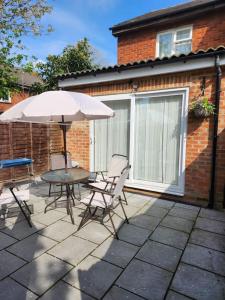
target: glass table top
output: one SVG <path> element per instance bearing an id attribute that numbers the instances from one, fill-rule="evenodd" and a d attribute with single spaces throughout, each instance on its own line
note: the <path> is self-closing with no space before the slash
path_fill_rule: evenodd
<path id="1" fill-rule="evenodd" d="M 65 169 L 62 169 L 49 171 L 41 175 L 41 179 L 44 181 L 51 183 L 55 183 L 70 184 L 83 181 L 84 180 L 90 177 L 90 172 L 81 168 L 70 168 L 72 169 L 67 169 L 67 173 Z"/>

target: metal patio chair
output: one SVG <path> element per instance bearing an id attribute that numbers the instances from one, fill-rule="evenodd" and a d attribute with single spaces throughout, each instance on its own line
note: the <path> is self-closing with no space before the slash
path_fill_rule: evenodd
<path id="1" fill-rule="evenodd" d="M 129 164 L 127 157 L 123 155 L 119 154 L 113 154 L 108 168 L 108 172 L 106 171 L 98 171 L 94 172 L 95 174 L 95 182 L 89 184 L 91 187 L 107 191 L 113 191 L 114 187 L 124 168 L 126 168 Z M 123 190 L 122 191 L 125 203 L 128 204 L 125 193 L 123 188 Z M 100 176 L 100 181 L 99 179 Z"/>
<path id="2" fill-rule="evenodd" d="M 9 209 L 10 205 L 17 203 L 21 211 L 24 216 L 30 227 L 32 227 L 31 221 L 30 220 L 30 216 L 32 213 L 29 207 L 26 202 L 27 201 L 29 200 L 30 196 L 29 189 L 27 190 L 19 190 L 15 191 L 15 184 L 10 184 L 8 188 L 9 190 L 3 193 L 3 189 L 4 185 L 0 185 L 0 203 L 1 211 L 5 212 L 3 214 L 7 213 L 8 209 Z"/>
<path id="3" fill-rule="evenodd" d="M 64 154 L 61 152 L 57 153 L 54 153 L 50 154 L 50 170 L 56 170 L 65 168 L 65 161 Z M 71 157 L 71 155 L 68 151 L 67 154 L 67 166 L 68 168 L 72 168 L 73 167 L 73 163 Z M 56 192 L 52 192 L 52 184 L 49 184 L 49 197 L 51 197 L 53 193 L 57 193 Z M 63 185 L 59 185 L 60 187 L 60 196 L 58 197 L 61 197 L 63 193 Z M 78 187 L 79 199 L 81 198 L 80 187 L 79 182 L 77 185 Z M 74 187 L 72 187 L 72 193 L 74 198 L 76 198 L 75 194 Z M 74 199 L 73 200 L 74 202 Z"/>
<path id="4" fill-rule="evenodd" d="M 82 228 L 89 216 L 94 217 L 97 210 L 100 209 L 102 210 L 102 223 L 105 216 L 108 214 L 111 223 L 114 231 L 114 235 L 118 240 L 118 236 L 112 217 L 111 212 L 119 205 L 121 206 L 126 222 L 129 223 L 125 210 L 122 203 L 121 194 L 123 190 L 124 185 L 129 173 L 130 166 L 126 166 L 122 171 L 120 176 L 116 182 L 113 191 L 110 192 L 105 190 L 101 190 L 96 188 L 91 189 L 91 193 L 80 201 L 82 204 L 86 205 L 86 209 L 84 213 L 81 221 L 79 225 L 78 230 Z M 118 204 L 114 205 L 115 200 L 118 200 Z M 93 213 L 92 211 L 93 208 Z"/>

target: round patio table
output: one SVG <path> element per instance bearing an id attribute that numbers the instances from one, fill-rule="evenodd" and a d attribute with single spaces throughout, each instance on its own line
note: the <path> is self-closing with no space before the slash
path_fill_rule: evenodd
<path id="1" fill-rule="evenodd" d="M 71 221 L 74 225 L 74 221 L 72 207 L 71 202 L 73 195 L 72 196 L 72 191 L 70 187 L 71 184 L 79 183 L 89 178 L 90 174 L 90 172 L 84 169 L 80 168 L 73 168 L 69 169 L 62 169 L 49 171 L 41 175 L 41 179 L 46 182 L 50 184 L 58 184 L 65 185 L 66 189 L 67 210 L 67 214 L 69 214 L 71 219 Z M 58 198 L 56 198 L 45 207 L 45 214 L 47 210 L 48 205 L 49 206 L 58 200 Z"/>

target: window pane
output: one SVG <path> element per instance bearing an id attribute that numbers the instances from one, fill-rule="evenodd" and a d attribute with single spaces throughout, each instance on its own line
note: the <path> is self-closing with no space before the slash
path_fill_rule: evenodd
<path id="1" fill-rule="evenodd" d="M 176 55 L 183 54 L 187 54 L 191 52 L 191 42 L 187 42 L 185 43 L 177 43 L 175 46 L 175 53 Z"/>
<path id="2" fill-rule="evenodd" d="M 191 37 L 191 29 L 183 29 L 185 30 L 181 30 L 177 31 L 176 38 L 177 41 L 186 39 L 190 39 Z"/>
<path id="3" fill-rule="evenodd" d="M 173 41 L 173 33 L 164 33 L 166 34 L 161 34 L 159 37 L 159 57 L 170 57 L 172 55 Z"/>

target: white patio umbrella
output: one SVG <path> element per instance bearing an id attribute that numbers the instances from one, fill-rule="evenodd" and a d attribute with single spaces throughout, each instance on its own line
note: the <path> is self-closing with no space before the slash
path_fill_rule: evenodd
<path id="1" fill-rule="evenodd" d="M 21 121 L 28 122 L 47 123 L 56 122 L 62 124 L 63 134 L 64 146 L 65 166 L 67 170 L 67 162 L 66 129 L 66 122 L 89 120 L 93 120 L 109 118 L 114 116 L 114 111 L 97 99 L 88 95 L 76 92 L 60 91 L 48 91 L 36 96 L 30 97 L 20 102 L 0 115 L 0 121 L 5 122 L 12 122 Z"/>

